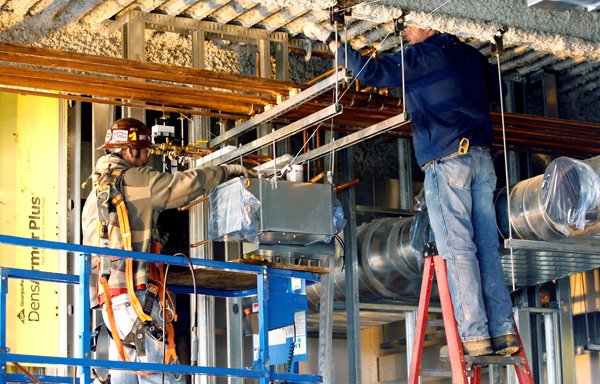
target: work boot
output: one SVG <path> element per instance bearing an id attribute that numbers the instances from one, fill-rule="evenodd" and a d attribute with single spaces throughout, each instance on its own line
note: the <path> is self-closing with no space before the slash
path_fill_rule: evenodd
<path id="1" fill-rule="evenodd" d="M 472 357 L 490 355 L 494 353 L 489 337 L 488 338 L 480 339 L 461 343 L 463 344 L 464 354 Z M 444 345 L 440 350 L 440 359 L 445 360 L 449 359 L 449 350 L 447 345 Z"/>
<path id="2" fill-rule="evenodd" d="M 517 338 L 515 334 L 508 334 L 492 338 L 492 346 L 495 354 L 502 355 L 512 355 L 519 351 L 519 344 Z"/>

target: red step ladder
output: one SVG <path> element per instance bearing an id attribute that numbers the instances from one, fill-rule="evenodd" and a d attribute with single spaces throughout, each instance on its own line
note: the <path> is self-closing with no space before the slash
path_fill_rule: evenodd
<path id="1" fill-rule="evenodd" d="M 514 365 L 519 384 L 534 384 L 533 376 L 529 367 L 522 343 L 516 327 L 515 331 L 520 348 L 516 354 L 509 356 L 490 355 L 477 357 L 465 356 L 456 323 L 447 278 L 447 272 L 445 260 L 438 255 L 434 243 L 428 245 L 424 254 L 424 267 L 420 298 L 416 322 L 415 337 L 409 374 L 408 384 L 417 384 L 419 377 L 426 372 L 421 369 L 423 346 L 427 324 L 429 307 L 434 273 L 437 277 L 437 281 L 442 311 L 443 320 L 449 353 L 453 384 L 480 384 L 480 367 L 492 364 L 503 365 Z"/>

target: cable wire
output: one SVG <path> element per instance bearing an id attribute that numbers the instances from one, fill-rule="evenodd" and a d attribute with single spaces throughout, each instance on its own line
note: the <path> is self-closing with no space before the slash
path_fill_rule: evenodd
<path id="1" fill-rule="evenodd" d="M 338 102 L 342 98 L 351 87 L 354 82 L 362 72 L 371 59 L 375 57 L 375 55 L 380 49 L 385 41 L 389 36 L 392 32 L 391 30 L 383 39 L 380 43 L 379 47 L 372 53 L 367 61 L 359 71 L 354 77 L 352 81 L 341 96 L 339 97 Z M 446 0 L 446 1 L 425 15 L 429 16 L 434 13 L 452 0 Z M 337 50 L 335 54 L 336 60 L 337 64 Z M 348 43 L 346 38 L 345 44 L 349 44 Z M 404 83 L 403 86 L 404 88 Z"/>
<path id="2" fill-rule="evenodd" d="M 586 285 L 585 282 L 585 274 L 583 271 L 581 274 L 580 272 L 582 287 L 583 303 L 586 328 L 586 344 L 590 344 L 590 333 L 588 316 L 587 305 Z"/>
<path id="3" fill-rule="evenodd" d="M 510 187 L 508 161 L 508 155 L 506 139 L 505 117 L 504 112 L 503 90 L 501 66 L 500 65 L 500 54 L 496 55 L 497 61 L 497 67 L 500 98 L 500 109 L 502 132 L 504 157 L 506 190 L 508 222 L 509 226 L 509 241 L 513 240 L 512 233 L 512 221 L 510 203 Z M 509 247 L 511 267 L 512 290 L 514 291 L 516 287 L 514 265 L 514 255 L 512 243 L 511 241 Z"/>
<path id="4" fill-rule="evenodd" d="M 167 278 L 169 270 L 170 265 L 167 263 L 165 270 L 163 285 L 163 289 L 162 310 L 162 329 L 163 333 L 162 338 L 162 349 L 163 351 L 162 360 L 164 363 L 166 356 L 166 336 L 167 338 L 166 331 L 166 294 Z M 165 372 L 163 371 L 161 375 L 162 377 L 162 384 L 166 383 L 165 382 Z"/>
<path id="5" fill-rule="evenodd" d="M 197 331 L 198 327 L 197 318 L 197 285 L 195 276 L 194 269 L 191 259 L 187 254 L 183 253 L 177 253 L 173 256 L 182 256 L 186 259 L 190 273 L 192 278 L 193 292 L 193 299 L 191 305 L 192 320 L 191 333 L 191 366 L 197 366 L 198 358 L 198 342 Z M 194 378 L 196 374 L 192 374 L 192 378 Z"/>

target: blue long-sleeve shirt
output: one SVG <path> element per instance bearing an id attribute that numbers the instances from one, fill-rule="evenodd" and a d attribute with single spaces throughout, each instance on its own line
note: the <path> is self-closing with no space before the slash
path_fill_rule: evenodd
<path id="1" fill-rule="evenodd" d="M 494 69 L 476 49 L 459 41 L 454 35 L 436 33 L 422 42 L 407 47 L 404 53 L 406 92 L 406 109 L 410 113 L 413 135 L 413 144 L 419 166 L 457 151 L 462 138 L 468 138 L 471 146 L 491 146 L 493 138 L 492 125 L 489 116 L 488 101 L 499 98 L 498 83 L 494 76 Z M 353 71 L 364 84 L 380 87 L 402 87 L 401 60 L 401 52 L 369 60 L 349 47 L 347 68 Z M 345 49 L 341 45 L 338 49 L 338 56 L 344 64 Z"/>

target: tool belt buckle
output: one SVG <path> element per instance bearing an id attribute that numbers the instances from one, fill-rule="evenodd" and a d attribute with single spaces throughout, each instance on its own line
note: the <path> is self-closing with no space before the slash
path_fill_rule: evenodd
<path id="1" fill-rule="evenodd" d="M 467 138 L 462 138 L 460 142 L 459 143 L 458 154 L 461 155 L 465 154 L 468 152 L 469 144 L 469 139 Z"/>
<path id="2" fill-rule="evenodd" d="M 145 350 L 145 340 L 144 338 L 145 324 L 141 322 L 139 318 L 134 321 L 132 329 L 129 333 L 123 340 L 124 343 L 129 345 L 133 344 L 137 352 L 137 356 L 143 357 L 146 355 Z"/>
<path id="3" fill-rule="evenodd" d="M 147 332 L 149 333 L 151 337 L 160 342 L 164 341 L 163 340 L 163 333 L 162 329 L 154 324 L 148 324 L 146 328 Z"/>

